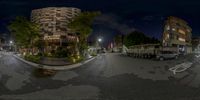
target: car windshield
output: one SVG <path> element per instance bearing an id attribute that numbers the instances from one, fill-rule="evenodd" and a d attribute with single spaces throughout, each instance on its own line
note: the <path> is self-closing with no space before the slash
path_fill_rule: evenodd
<path id="1" fill-rule="evenodd" d="M 200 100 L 200 0 L 0 0 L 0 100 Z"/>

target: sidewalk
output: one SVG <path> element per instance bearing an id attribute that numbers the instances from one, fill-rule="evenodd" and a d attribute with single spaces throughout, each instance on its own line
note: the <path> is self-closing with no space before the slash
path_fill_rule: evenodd
<path id="1" fill-rule="evenodd" d="M 37 68 L 51 69 L 54 70 L 66 70 L 74 68 L 76 68 L 85 64 L 95 59 L 97 57 L 93 57 L 89 59 L 76 64 L 69 65 L 63 66 L 50 66 L 38 64 L 25 60 L 22 58 L 16 55 L 13 55 L 14 57 L 23 62 Z"/>

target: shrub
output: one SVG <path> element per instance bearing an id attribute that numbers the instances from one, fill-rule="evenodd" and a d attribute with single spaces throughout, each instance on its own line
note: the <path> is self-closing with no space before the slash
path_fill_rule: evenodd
<path id="1" fill-rule="evenodd" d="M 84 57 L 80 56 L 78 60 L 77 58 L 77 62 L 80 62 L 84 60 Z"/>
<path id="2" fill-rule="evenodd" d="M 69 53 L 69 51 L 67 49 L 60 47 L 54 52 L 53 53 L 52 55 L 55 57 L 61 58 L 66 57 L 68 57 Z"/>
<path id="3" fill-rule="evenodd" d="M 68 60 L 72 63 L 77 63 L 83 61 L 85 59 L 81 56 L 79 56 L 75 55 L 77 56 L 72 56 L 68 57 Z"/>
<path id="4" fill-rule="evenodd" d="M 40 52 L 36 55 L 41 56 L 42 56 L 44 55 Z"/>
<path id="5" fill-rule="evenodd" d="M 91 53 L 91 56 L 97 56 L 97 53 L 93 53 L 95 52 Z"/>
<path id="6" fill-rule="evenodd" d="M 75 57 L 71 56 L 72 57 L 68 57 L 68 59 L 71 63 L 75 63 L 76 61 Z"/>
<path id="7" fill-rule="evenodd" d="M 37 63 L 39 63 L 39 62 L 41 58 L 41 56 L 35 55 L 25 55 L 24 58 L 29 61 Z"/>

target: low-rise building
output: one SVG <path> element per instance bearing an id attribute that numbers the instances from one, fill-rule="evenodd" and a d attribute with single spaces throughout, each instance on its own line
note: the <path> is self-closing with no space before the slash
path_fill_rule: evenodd
<path id="1" fill-rule="evenodd" d="M 189 26 L 187 22 L 182 19 L 176 17 L 170 16 L 170 18 L 169 16 L 165 22 L 163 35 L 162 40 L 163 47 L 177 47 L 177 51 L 180 53 L 191 53 L 192 51 L 191 42 L 192 30 L 190 26 Z"/>

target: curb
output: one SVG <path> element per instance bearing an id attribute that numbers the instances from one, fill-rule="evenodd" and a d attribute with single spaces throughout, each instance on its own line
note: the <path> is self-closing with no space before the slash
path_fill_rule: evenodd
<path id="1" fill-rule="evenodd" d="M 94 57 L 85 61 L 75 64 L 64 66 L 50 66 L 38 64 L 31 62 L 28 61 L 23 59 L 24 58 L 21 58 L 15 55 L 13 55 L 14 57 L 23 62 L 27 64 L 37 68 L 41 68 L 55 70 L 67 70 L 71 69 L 76 68 L 85 64 L 88 63 L 96 58 L 97 57 Z"/>

